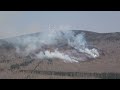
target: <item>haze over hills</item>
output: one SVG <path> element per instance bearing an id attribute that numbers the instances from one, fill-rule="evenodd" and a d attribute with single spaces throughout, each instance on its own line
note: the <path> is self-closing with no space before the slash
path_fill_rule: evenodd
<path id="1" fill-rule="evenodd" d="M 9 38 L 1 39 L 0 42 L 0 72 L 1 70 L 0 78 L 51 78 L 65 78 L 63 77 L 70 78 L 82 78 L 81 76 L 79 77 L 71 77 L 62 75 L 62 77 L 58 75 L 58 76 L 53 73 L 61 71 L 60 72 L 65 74 L 65 72 L 76 72 L 81 73 L 79 72 L 95 73 L 93 72 L 100 73 L 108 72 L 115 73 L 120 73 L 120 54 L 119 56 L 120 50 L 120 32 L 110 33 L 100 33 L 81 30 L 70 30 L 72 31 L 64 32 L 54 32 L 50 33 L 50 32 L 41 33 L 36 33 Z M 46 72 L 46 73 L 50 72 L 54 74 L 52 76 L 48 74 L 42 74 Z M 93 76 L 87 77 L 90 78 L 99 78 L 101 77 L 97 77 Z M 49 34 L 52 35 L 50 38 L 48 38 Z M 11 70 L 15 72 L 13 74 Z"/>
<path id="2" fill-rule="evenodd" d="M 89 40 L 95 40 L 93 38 L 101 39 L 101 37 L 105 39 L 106 40 L 111 38 L 112 39 L 119 39 L 120 37 L 120 32 L 113 32 L 109 33 L 111 32 L 107 33 L 100 33 L 91 31 L 81 30 L 70 30 L 72 31 L 76 34 L 78 34 L 82 32 L 84 32 L 86 34 L 86 38 Z M 22 37 L 20 38 L 24 37 L 33 36 L 38 36 L 42 33 L 41 32 L 37 32 L 37 33 L 28 34 L 17 36 L 15 37 Z M 12 38 L 11 36 L 10 38 Z M 13 38 L 15 38 L 14 36 Z M 4 39 L 5 39 L 5 38 L 4 37 Z M 7 39 L 7 38 L 6 37 L 6 39 Z"/>

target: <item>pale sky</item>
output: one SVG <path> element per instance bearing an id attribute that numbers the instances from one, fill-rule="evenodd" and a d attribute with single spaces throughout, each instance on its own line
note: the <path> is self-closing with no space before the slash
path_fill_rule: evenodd
<path id="1" fill-rule="evenodd" d="M 41 31 L 54 29 L 57 30 L 63 29 L 66 30 L 71 30 L 75 29 L 80 30 L 84 30 L 98 32 L 102 33 L 103 32 L 120 32 L 120 11 L 0 11 L 0 38 L 12 37 L 14 36 L 31 33 L 39 32 Z"/>

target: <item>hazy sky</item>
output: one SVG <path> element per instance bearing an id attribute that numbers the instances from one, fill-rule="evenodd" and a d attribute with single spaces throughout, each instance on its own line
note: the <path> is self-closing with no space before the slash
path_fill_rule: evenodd
<path id="1" fill-rule="evenodd" d="M 67 30 L 70 29 L 75 29 L 91 31 L 100 32 L 120 32 L 120 11 L 0 11 L 0 38 L 10 37 L 13 36 L 20 35 L 24 34 L 31 33 L 39 32 L 43 30 L 49 30 L 54 29 L 58 30 L 63 29 Z"/>

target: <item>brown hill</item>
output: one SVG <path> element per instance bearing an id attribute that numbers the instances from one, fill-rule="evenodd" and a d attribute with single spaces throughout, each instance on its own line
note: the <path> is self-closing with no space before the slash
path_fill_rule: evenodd
<path id="1" fill-rule="evenodd" d="M 120 70 L 120 34 L 119 32 L 111 33 L 99 33 L 87 31 L 77 30 L 72 30 L 76 33 L 74 34 L 78 34 L 84 31 L 87 42 L 99 49 L 102 50 L 103 53 L 104 54 L 94 60 L 93 60 L 77 63 L 65 63 L 58 59 L 50 60 L 44 60 L 34 59 L 29 56 L 25 57 L 22 56 L 15 53 L 15 48 L 13 44 L 9 42 L 5 39 L 1 39 L 0 42 L 0 78 L 21 78 L 19 79 L 26 78 L 35 78 L 39 79 L 44 78 L 49 78 L 53 79 L 57 78 L 61 79 L 62 78 L 70 79 L 77 78 L 75 79 L 81 78 L 79 79 L 86 78 L 120 78 L 120 74 L 119 76 Z M 35 35 L 40 35 L 40 33 L 36 33 L 34 34 L 33 34 L 21 36 L 18 37 L 25 38 L 30 35 L 34 36 Z M 15 38 L 17 37 L 12 37 Z"/>

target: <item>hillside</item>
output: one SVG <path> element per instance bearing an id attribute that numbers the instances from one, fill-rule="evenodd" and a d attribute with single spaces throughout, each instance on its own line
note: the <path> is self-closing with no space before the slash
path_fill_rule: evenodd
<path id="1" fill-rule="evenodd" d="M 89 56 L 83 53 L 75 54 L 78 52 L 74 51 L 74 52 L 69 54 L 69 52 L 71 52 L 74 50 L 70 47 L 66 45 L 68 44 L 62 44 L 62 46 L 58 47 L 58 45 L 56 46 L 59 50 L 59 51 L 67 53 L 67 54 L 75 56 L 79 58 L 84 57 L 85 59 L 85 61 L 80 61 L 79 63 L 63 62 L 61 59 L 57 58 L 43 60 L 43 59 L 36 58 L 34 53 L 36 53 L 42 50 L 47 49 L 52 51 L 54 48 L 54 46 L 51 46 L 43 45 L 42 49 L 38 48 L 34 51 L 36 52 L 31 52 L 26 56 L 16 53 L 16 46 L 18 43 L 16 43 L 13 44 L 14 41 L 19 40 L 16 38 L 20 38 L 21 41 L 19 42 L 20 43 L 25 40 L 24 39 L 29 37 L 40 36 L 41 34 L 42 33 L 37 33 L 19 36 L 0 40 L 0 76 L 1 80 L 3 78 L 21 78 L 19 79 L 25 78 L 29 78 L 34 79 L 32 78 L 41 79 L 41 78 L 48 79 L 46 78 L 53 79 L 59 79 L 63 78 L 67 79 L 71 79 L 75 78 L 76 79 L 81 78 L 79 79 L 86 78 L 120 78 L 120 53 L 120 32 L 110 33 L 99 33 L 87 31 L 79 30 L 72 30 L 75 34 L 76 35 L 81 34 L 79 33 L 84 32 L 85 34 L 85 38 L 88 44 L 89 48 L 95 48 L 99 51 L 100 55 L 99 57 L 93 59 L 93 58 L 86 57 Z M 32 43 L 36 43 L 37 42 L 37 46 L 39 47 L 40 42 L 35 41 L 34 42 L 31 38 L 29 39 L 32 40 Z M 19 44 L 20 48 L 22 47 L 21 51 L 22 49 L 24 52 L 25 46 L 21 46 L 23 44 Z M 26 45 L 26 42 L 23 42 L 24 44 L 25 45 Z M 28 42 L 29 44 L 31 41 Z"/>

